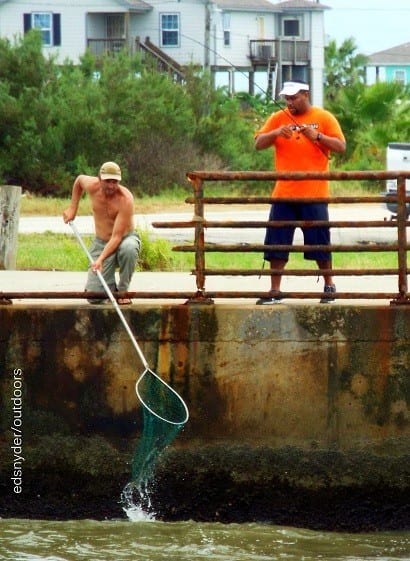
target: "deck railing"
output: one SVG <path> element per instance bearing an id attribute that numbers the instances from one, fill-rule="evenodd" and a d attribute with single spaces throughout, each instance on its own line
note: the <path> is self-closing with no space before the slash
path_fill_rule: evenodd
<path id="1" fill-rule="evenodd" d="M 367 275 L 372 276 L 392 275 L 397 277 L 397 292 L 345 292 L 336 294 L 335 299 L 390 299 L 392 304 L 410 304 L 407 276 L 409 272 L 407 260 L 410 247 L 407 240 L 409 198 L 406 193 L 406 179 L 410 179 L 410 171 L 373 171 L 314 173 L 298 172 L 290 173 L 268 172 L 235 172 L 191 171 L 187 176 L 193 188 L 194 196 L 186 199 L 187 203 L 194 205 L 194 215 L 191 221 L 176 222 L 165 221 L 152 223 L 155 227 L 166 228 L 190 228 L 194 230 L 194 244 L 173 247 L 175 251 L 195 253 L 195 269 L 192 271 L 196 278 L 197 291 L 191 302 L 212 302 L 214 298 L 254 298 L 266 296 L 266 292 L 226 291 L 206 292 L 205 281 L 207 277 L 216 275 L 259 276 L 275 275 L 298 276 L 317 276 L 319 271 L 310 269 L 286 269 L 282 272 L 268 269 L 213 269 L 206 266 L 206 257 L 211 252 L 237 253 L 257 252 L 262 255 L 264 251 L 280 249 L 292 252 L 303 252 L 307 249 L 333 252 L 394 252 L 397 256 L 397 267 L 392 268 L 350 269 L 321 270 L 320 275 L 330 273 L 334 276 L 354 276 Z M 248 209 L 252 205 L 271 204 L 276 200 L 269 197 L 207 197 L 204 193 L 205 182 L 223 182 L 225 188 L 227 183 L 269 181 L 273 182 L 278 179 L 312 179 L 376 181 L 391 179 L 397 179 L 397 194 L 384 194 L 377 196 L 335 197 L 314 200 L 334 205 L 359 203 L 368 204 L 380 203 L 397 205 L 397 214 L 394 220 L 325 221 L 310 223 L 299 221 L 285 223 L 287 225 L 316 227 L 326 225 L 332 228 L 370 228 L 392 229 L 396 234 L 395 239 L 389 242 L 360 244 L 338 244 L 310 246 L 299 245 L 281 246 L 246 243 L 232 244 L 217 243 L 207 244 L 206 239 L 206 232 L 213 228 L 225 228 L 229 229 L 279 227 L 286 225 L 280 222 L 257 221 L 213 220 L 207 219 L 205 211 L 208 205 L 246 205 Z M 301 292 L 282 292 L 284 298 L 315 298 L 323 296 L 323 293 Z M 312 199 L 299 199 L 305 202 L 313 202 Z"/>
<path id="2" fill-rule="evenodd" d="M 106 54 L 116 54 L 122 51 L 127 45 L 126 39 L 120 38 L 97 38 L 91 39 L 90 37 L 87 41 L 87 47 L 92 54 L 97 57 L 100 57 Z"/>
<path id="3" fill-rule="evenodd" d="M 310 41 L 295 39 L 259 39 L 257 40 L 250 40 L 250 59 L 254 64 L 261 63 L 265 64 L 269 61 L 285 64 L 307 64 L 310 59 Z"/>

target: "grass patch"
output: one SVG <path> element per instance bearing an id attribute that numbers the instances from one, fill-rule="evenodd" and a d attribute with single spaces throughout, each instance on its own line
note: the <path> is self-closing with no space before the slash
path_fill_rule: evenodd
<path id="1" fill-rule="evenodd" d="M 135 210 L 137 214 L 145 214 L 167 212 L 190 212 L 194 207 L 185 203 L 185 199 L 193 195 L 193 189 L 189 186 L 177 186 L 156 196 L 135 196 Z M 26 193 L 21 197 L 20 212 L 21 216 L 62 216 L 63 212 L 70 204 L 70 198 L 41 197 L 30 193 Z M 262 185 L 257 182 L 252 182 L 246 186 L 242 186 L 221 182 L 209 182 L 204 185 L 205 196 L 271 196 L 271 185 Z M 376 182 L 370 186 L 369 182 L 351 181 L 333 181 L 331 185 L 332 196 L 367 196 L 377 194 L 382 190 Z M 83 196 L 79 206 L 78 215 L 92 215 L 90 202 L 88 196 Z M 214 205 L 211 210 L 216 210 Z M 242 209 L 248 208 L 242 205 Z"/>
<path id="2" fill-rule="evenodd" d="M 19 234 L 18 241 L 16 266 L 18 270 L 78 271 L 85 271 L 88 267 L 88 260 L 75 237 L 71 235 L 47 232 L 40 234 Z M 139 232 L 142 243 L 142 248 L 138 265 L 136 270 L 171 271 L 187 271 L 193 268 L 194 259 L 193 255 L 173 252 L 171 243 L 163 239 L 149 240 L 147 232 Z M 81 236 L 88 247 L 91 243 L 93 236 Z"/>
<path id="3" fill-rule="evenodd" d="M 88 262 L 77 241 L 72 235 L 47 232 L 43 234 L 18 234 L 17 269 L 24 270 L 82 271 L 87 270 Z M 172 251 L 172 243 L 163 239 L 150 239 L 147 232 L 139 231 L 142 241 L 142 249 L 137 269 L 141 271 L 182 271 L 190 272 L 194 267 L 194 253 Z M 175 188 L 155 197 L 136 197 L 135 204 L 137 214 L 168 212 L 192 211 L 192 205 L 188 205 L 183 201 L 193 193 L 189 186 Z M 342 269 L 397 268 L 397 257 L 394 252 L 376 253 L 354 252 L 356 253 L 333 253 L 333 263 L 335 268 Z M 215 253 L 211 252 L 206 255 L 206 268 L 231 269 L 261 269 L 263 261 L 260 253 Z M 28 194 L 21 198 L 21 216 L 61 216 L 69 204 L 69 198 L 40 197 Z M 337 196 L 359 195 L 364 196 L 371 194 L 367 183 L 339 181 L 332 184 L 332 195 Z M 220 185 L 211 182 L 206 185 L 206 196 L 244 195 L 230 185 L 222 190 Z M 292 254 L 287 268 L 301 269 L 306 268 L 316 268 L 316 264 L 304 260 L 302 255 Z M 83 215 L 92 214 L 88 197 L 82 197 L 78 214 Z M 258 184 L 253 184 L 247 188 L 249 195 L 267 195 L 258 191 Z M 89 245 L 91 241 L 91 236 L 84 236 L 84 241 Z M 252 192 L 252 186 L 257 188 Z"/>
<path id="4" fill-rule="evenodd" d="M 376 269 L 397 268 L 397 254 L 394 252 L 371 252 L 367 253 L 363 252 L 354 252 L 339 253 L 333 253 L 333 268 L 338 269 Z M 206 268 L 223 269 L 262 269 L 263 257 L 260 253 L 212 253 L 206 254 Z M 310 269 L 317 270 L 316 262 L 305 260 L 301 254 L 291 253 L 286 269 Z M 265 263 L 265 270 L 269 267 L 268 263 Z M 410 258 L 410 251 L 408 255 Z"/>
<path id="5" fill-rule="evenodd" d="M 193 194 L 189 188 L 185 189 L 180 188 L 155 197 L 141 197 L 135 196 L 135 212 L 138 214 L 144 214 L 174 211 L 188 211 L 192 210 L 192 205 L 185 204 L 185 198 Z M 20 216 L 61 216 L 70 203 L 70 198 L 41 197 L 31 194 L 25 194 L 21 197 L 20 206 Z M 79 207 L 77 215 L 81 216 L 92 215 L 91 205 L 88 196 L 83 196 L 80 201 Z"/>
<path id="6" fill-rule="evenodd" d="M 62 216 L 64 210 L 70 205 L 70 198 L 46 197 L 42 197 L 28 193 L 22 195 L 20 202 L 20 216 Z M 79 206 L 78 215 L 92 215 L 90 203 L 88 197 L 83 197 L 80 202 Z"/>
<path id="7" fill-rule="evenodd" d="M 88 262 L 75 237 L 67 234 L 57 234 L 49 232 L 41 234 L 19 234 L 18 240 L 17 263 L 17 269 L 25 270 L 86 271 Z M 140 232 L 142 243 L 142 249 L 137 270 L 142 271 L 167 271 L 190 272 L 194 267 L 194 254 L 189 252 L 174 252 L 172 248 L 173 244 L 165 239 L 150 239 L 147 232 Z M 340 269 L 364 269 L 377 268 L 381 269 L 397 267 L 397 255 L 393 252 L 356 252 L 352 253 L 333 253 L 333 267 Z M 222 253 L 211 252 L 206 255 L 206 268 L 223 269 L 261 269 L 263 261 L 261 253 Z M 291 254 L 287 268 L 299 269 L 316 268 L 316 264 L 304 260 L 301 254 Z M 91 243 L 92 236 L 82 236 L 87 246 Z"/>
<path id="8" fill-rule="evenodd" d="M 19 234 L 18 238 L 17 255 L 17 269 L 22 270 L 77 271 L 83 271 L 87 269 L 88 263 L 87 258 L 81 249 L 77 240 L 72 236 L 65 234 L 59 234 L 48 232 L 41 234 Z M 83 236 L 84 241 L 88 246 L 91 240 L 91 236 Z"/>

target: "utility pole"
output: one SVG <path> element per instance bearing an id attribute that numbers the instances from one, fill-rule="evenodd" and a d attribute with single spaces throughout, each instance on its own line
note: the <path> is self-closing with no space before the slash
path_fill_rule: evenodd
<path id="1" fill-rule="evenodd" d="M 211 4 L 210 0 L 205 0 L 205 29 L 204 44 L 205 48 L 204 57 L 204 69 L 209 71 L 210 65 L 210 50 L 211 44 L 210 46 L 211 26 Z"/>

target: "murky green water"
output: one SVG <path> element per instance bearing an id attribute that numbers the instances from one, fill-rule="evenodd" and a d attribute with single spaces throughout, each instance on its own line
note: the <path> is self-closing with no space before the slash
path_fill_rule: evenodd
<path id="1" fill-rule="evenodd" d="M 388 561 L 410 559 L 410 532 L 396 532 L 365 534 L 330 533 L 258 524 L 228 524 L 184 522 L 169 523 L 146 520 L 132 521 L 95 521 L 91 520 L 58 522 L 52 521 L 0 519 L 0 560 L 21 561 L 152 561 L 168 560 L 175 561 L 197 561 L 201 560 L 224 561 L 298 561 L 329 560 L 352 561 L 368 560 Z"/>

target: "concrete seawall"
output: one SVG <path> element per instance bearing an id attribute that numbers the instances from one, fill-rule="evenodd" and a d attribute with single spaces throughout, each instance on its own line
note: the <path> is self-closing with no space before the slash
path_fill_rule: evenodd
<path id="1" fill-rule="evenodd" d="M 236 520 L 268 520 L 275 523 L 337 529 L 409 528 L 410 512 L 405 498 L 410 486 L 410 435 L 409 412 L 410 390 L 410 306 L 328 306 L 295 304 L 266 307 L 235 303 L 210 305 L 156 304 L 150 301 L 123 311 L 151 367 L 183 396 L 190 410 L 190 421 L 159 463 L 153 501 L 157 514 L 165 519 Z M 130 476 L 130 462 L 141 430 L 142 416 L 133 386 L 143 367 L 112 306 L 34 305 L 0 307 L 1 459 L 0 516 L 77 517 L 120 516 L 119 494 Z M 11 477 L 16 465 L 17 431 L 21 429 L 21 492 L 16 492 Z"/>

